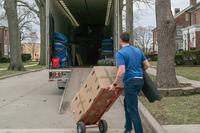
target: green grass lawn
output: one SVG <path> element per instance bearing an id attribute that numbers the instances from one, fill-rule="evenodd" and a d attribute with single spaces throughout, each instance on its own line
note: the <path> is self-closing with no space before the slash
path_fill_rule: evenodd
<path id="1" fill-rule="evenodd" d="M 23 73 L 24 71 L 19 72 L 21 71 L 12 71 L 2 70 L 4 71 L 0 71 L 0 78 L 3 77 L 11 75 Z M 37 65 L 35 66 L 27 67 L 26 70 L 27 71 L 35 70 L 43 68 L 45 68 L 45 66 Z"/>
<path id="2" fill-rule="evenodd" d="M 15 74 L 19 74 L 23 72 L 15 71 L 8 71 L 4 70 L 6 71 L 0 71 L 0 78 L 6 76 L 12 75 Z"/>
<path id="3" fill-rule="evenodd" d="M 156 81 L 156 76 L 149 74 L 148 74 L 150 78 L 154 81 Z"/>
<path id="4" fill-rule="evenodd" d="M 0 69 L 3 68 L 7 68 L 9 64 L 7 63 L 0 63 Z"/>
<path id="5" fill-rule="evenodd" d="M 8 68 L 9 64 L 10 63 L 0 63 L 0 69 L 3 68 Z M 27 65 L 31 65 L 38 64 L 38 62 L 28 61 L 29 62 L 25 62 L 22 64 Z"/>
<path id="6" fill-rule="evenodd" d="M 46 66 L 37 65 L 35 66 L 28 67 L 25 69 L 29 70 L 32 70 L 44 68 Z"/>
<path id="7" fill-rule="evenodd" d="M 158 101 L 154 103 L 149 103 L 145 97 L 141 96 L 140 99 L 140 100 L 144 105 L 150 112 L 157 121 L 162 125 L 166 125 L 183 124 L 200 124 L 200 95 L 194 95 L 192 96 L 172 97 L 165 97 L 160 101 Z M 188 68 L 189 70 L 187 75 L 191 75 L 192 76 L 196 75 L 195 72 L 198 73 L 195 67 L 193 71 L 191 68 Z M 186 73 L 184 72 L 181 73 L 181 71 L 185 71 L 187 68 L 177 67 L 176 69 L 179 70 L 180 74 Z M 150 75 L 149 73 L 149 75 L 154 82 L 156 80 L 156 76 Z M 193 75 L 189 73 L 193 73 L 195 75 Z"/>
<path id="8" fill-rule="evenodd" d="M 151 61 L 149 62 L 151 66 L 157 66 L 157 61 Z"/>
<path id="9" fill-rule="evenodd" d="M 145 106 L 151 113 L 154 117 L 161 125 L 176 124 L 200 124 L 200 95 L 192 95 L 194 96 L 180 97 L 167 97 L 162 99 L 162 101 L 153 103 L 149 103 L 144 97 L 140 97 L 141 102 L 145 105 Z"/>
<path id="10" fill-rule="evenodd" d="M 199 66 L 197 67 L 176 67 L 176 74 L 187 78 L 193 80 L 195 80 L 200 81 L 200 67 Z"/>
<path id="11" fill-rule="evenodd" d="M 176 66 L 176 73 L 177 75 L 185 77 L 189 79 L 194 80 L 200 81 L 200 75 L 199 77 L 200 73 L 200 66 Z M 156 61 L 152 61 L 150 62 L 151 66 L 156 66 L 157 62 Z"/>

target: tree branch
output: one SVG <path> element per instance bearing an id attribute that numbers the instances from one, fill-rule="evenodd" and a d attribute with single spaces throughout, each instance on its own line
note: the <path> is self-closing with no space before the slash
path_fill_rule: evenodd
<path id="1" fill-rule="evenodd" d="M 35 9 L 35 6 L 31 7 L 33 6 L 31 6 L 27 3 L 23 1 L 19 0 L 16 1 L 21 4 L 18 4 L 19 8 L 20 6 L 25 7 L 26 7 L 30 10 L 33 11 L 39 18 L 40 14 L 39 11 Z"/>

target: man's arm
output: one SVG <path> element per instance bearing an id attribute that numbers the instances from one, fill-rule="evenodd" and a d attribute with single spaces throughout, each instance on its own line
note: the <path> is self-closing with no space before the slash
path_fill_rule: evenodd
<path id="1" fill-rule="evenodd" d="M 150 66 L 149 61 L 146 59 L 147 60 L 143 61 L 143 66 L 144 70 L 147 70 Z"/>
<path id="2" fill-rule="evenodd" d="M 116 77 L 113 83 L 109 86 L 108 87 L 109 90 L 113 90 L 117 85 L 118 83 L 119 85 L 120 81 L 122 81 L 124 76 L 125 70 L 125 62 L 123 56 L 119 53 L 116 54 L 116 59 L 117 63 L 116 61 L 118 68 L 118 69 Z"/>
<path id="3" fill-rule="evenodd" d="M 144 53 L 141 51 L 142 57 L 142 61 L 143 69 L 146 70 L 150 67 L 149 61 L 147 59 Z"/>
<path id="4" fill-rule="evenodd" d="M 113 83 L 114 87 L 115 86 L 120 83 L 123 79 L 125 71 L 125 65 L 120 65 L 118 68 L 117 76 L 116 77 Z"/>

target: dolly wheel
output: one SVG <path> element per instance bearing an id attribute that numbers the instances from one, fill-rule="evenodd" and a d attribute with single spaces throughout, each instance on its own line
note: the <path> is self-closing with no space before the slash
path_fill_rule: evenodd
<path id="1" fill-rule="evenodd" d="M 58 87 L 58 89 L 63 90 L 66 88 L 64 87 Z"/>
<path id="2" fill-rule="evenodd" d="M 99 123 L 98 127 L 99 125 L 99 129 L 100 133 L 106 133 L 108 129 L 108 125 L 106 121 L 104 120 L 100 120 Z"/>
<path id="3" fill-rule="evenodd" d="M 86 133 L 86 128 L 84 123 L 82 122 L 78 122 L 77 125 L 77 133 Z"/>

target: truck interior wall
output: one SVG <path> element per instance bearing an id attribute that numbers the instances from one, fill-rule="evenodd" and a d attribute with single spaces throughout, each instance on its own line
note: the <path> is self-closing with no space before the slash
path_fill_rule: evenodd
<path id="1" fill-rule="evenodd" d="M 79 27 L 76 29 L 75 38 L 75 43 L 77 46 L 77 53 L 81 55 L 83 63 L 83 64 L 88 65 L 93 65 L 97 64 L 97 60 L 99 59 L 99 50 L 102 38 L 103 38 L 103 32 L 101 27 L 95 26 L 84 25 L 84 26 Z"/>
<path id="2" fill-rule="evenodd" d="M 68 37 L 70 38 L 70 43 L 74 45 L 75 47 L 75 54 L 71 54 L 76 56 L 71 58 L 75 58 L 75 62 L 72 64 L 76 66 L 80 65 L 76 54 L 77 54 L 79 54 L 84 66 L 96 65 L 99 58 L 100 59 L 101 58 L 99 50 L 101 47 L 101 42 L 103 39 L 112 37 L 113 38 L 114 27 L 113 26 L 113 17 L 111 17 L 111 21 L 109 25 L 108 26 L 100 25 L 82 25 L 81 23 L 79 27 L 73 27 L 68 19 L 65 14 L 65 13 L 62 8 L 57 1 L 58 0 L 51 0 L 49 6 L 51 16 L 52 15 L 54 23 L 54 32 L 59 32 L 64 34 Z"/>
<path id="3" fill-rule="evenodd" d="M 61 11 L 61 8 L 55 0 L 52 0 L 50 3 L 50 13 L 53 17 L 54 21 L 54 31 L 56 32 L 60 32 L 66 35 L 69 35 L 70 33 L 71 24 L 70 23 L 63 11 L 62 9 Z"/>

